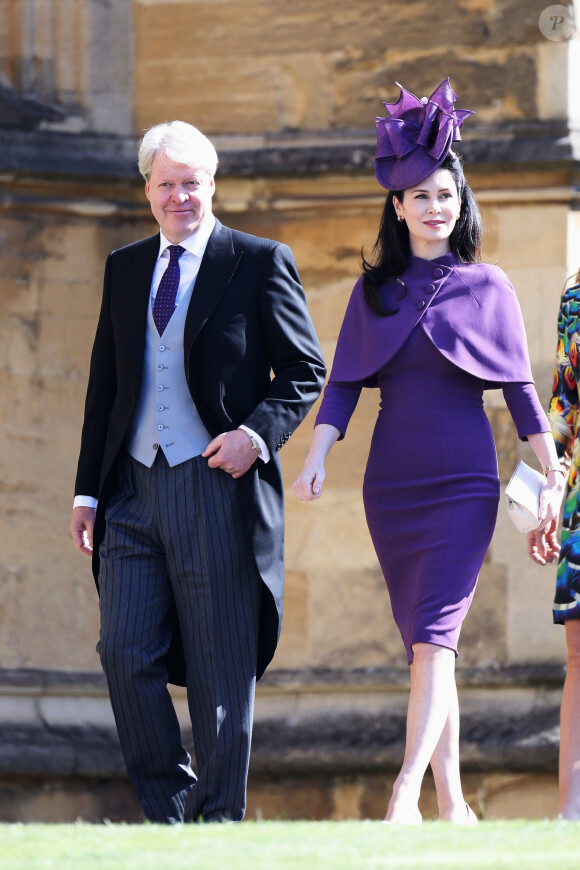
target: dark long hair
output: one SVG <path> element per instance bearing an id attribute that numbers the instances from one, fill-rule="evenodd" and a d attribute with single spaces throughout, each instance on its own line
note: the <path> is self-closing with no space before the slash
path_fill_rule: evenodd
<path id="1" fill-rule="evenodd" d="M 399 222 L 394 208 L 393 197 L 403 202 L 404 191 L 390 191 L 385 202 L 378 235 L 369 261 L 362 252 L 363 286 L 365 300 L 373 312 L 380 316 L 390 316 L 397 313 L 399 309 L 395 307 L 387 308 L 380 293 L 381 286 L 390 281 L 395 281 L 406 269 L 410 254 L 409 232 L 405 222 Z M 474 196 L 465 178 L 460 156 L 451 151 L 439 168 L 449 170 L 457 187 L 461 209 L 459 218 L 449 238 L 450 250 L 461 263 L 474 263 L 480 261 L 481 253 L 482 223 L 480 211 Z M 405 291 L 403 286 L 402 294 L 398 298 L 403 298 Z"/>

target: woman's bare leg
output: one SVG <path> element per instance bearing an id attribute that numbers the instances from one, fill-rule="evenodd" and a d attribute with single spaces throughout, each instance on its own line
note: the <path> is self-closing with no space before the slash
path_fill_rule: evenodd
<path id="1" fill-rule="evenodd" d="M 451 702 L 456 693 L 454 672 L 455 668 L 455 652 L 447 648 L 427 643 L 413 644 L 414 659 L 411 668 L 411 686 L 408 709 L 405 754 L 401 770 L 395 782 L 385 821 L 411 824 L 421 822 L 418 803 L 422 781 L 426 770 L 439 742 L 448 719 Z"/>
<path id="2" fill-rule="evenodd" d="M 437 794 L 440 820 L 448 821 L 459 824 L 475 824 L 477 819 L 466 803 L 463 794 L 460 777 L 459 748 L 459 708 L 456 685 L 454 684 L 451 696 L 448 717 L 431 761 Z"/>
<path id="3" fill-rule="evenodd" d="M 565 623 L 567 650 L 567 671 L 562 698 L 559 767 L 559 817 L 570 820 L 580 820 L 580 620 L 570 620 Z"/>

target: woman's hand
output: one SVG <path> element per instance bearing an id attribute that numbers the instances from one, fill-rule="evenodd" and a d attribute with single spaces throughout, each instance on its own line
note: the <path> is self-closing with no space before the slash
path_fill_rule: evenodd
<path id="1" fill-rule="evenodd" d="M 311 460 L 307 459 L 305 462 L 304 469 L 293 483 L 292 488 L 300 501 L 307 502 L 320 498 L 322 491 L 325 474 L 324 464 L 319 460 Z"/>
<path id="2" fill-rule="evenodd" d="M 563 471 L 548 471 L 546 478 L 546 483 L 540 494 L 539 513 L 540 524 L 538 532 L 550 528 L 553 521 L 558 519 L 566 484 L 569 465 L 569 459 L 558 457 L 552 435 L 546 431 L 537 433 L 528 433 L 527 438 L 542 468 L 560 466 Z M 545 564 L 541 560 L 538 564 Z"/>
<path id="3" fill-rule="evenodd" d="M 540 494 L 539 511 L 538 515 L 541 522 L 539 530 L 547 529 L 555 521 L 557 525 L 562 499 L 564 494 L 566 482 L 565 475 L 559 472 L 549 471 L 547 477 L 547 481 Z"/>
<path id="4" fill-rule="evenodd" d="M 549 471 L 547 481 L 540 494 L 539 517 L 542 521 L 538 529 L 526 534 L 528 556 L 537 564 L 542 565 L 556 561 L 560 551 L 560 546 L 557 539 L 558 522 L 561 504 L 565 489 L 566 480 L 564 475 L 559 472 Z"/>
<path id="5" fill-rule="evenodd" d="M 321 423 L 316 425 L 308 454 L 305 460 L 303 470 L 291 486 L 299 500 L 306 502 L 320 498 L 325 477 L 324 461 L 328 453 L 340 436 L 340 430 L 330 424 Z"/>
<path id="6" fill-rule="evenodd" d="M 547 527 L 539 528 L 531 532 L 527 533 L 526 538 L 528 555 L 536 564 L 543 565 L 556 561 L 560 551 L 560 547 L 557 538 L 558 521 L 556 517 Z"/>

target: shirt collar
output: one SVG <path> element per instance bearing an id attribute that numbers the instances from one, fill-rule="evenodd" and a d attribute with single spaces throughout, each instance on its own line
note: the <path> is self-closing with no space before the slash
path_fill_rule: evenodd
<path id="1" fill-rule="evenodd" d="M 215 225 L 215 218 L 212 214 L 209 219 L 203 223 L 199 229 L 180 243 L 185 250 L 201 259 L 205 251 L 208 242 Z M 162 256 L 165 250 L 173 243 L 168 240 L 160 228 L 160 243 L 158 259 Z"/>

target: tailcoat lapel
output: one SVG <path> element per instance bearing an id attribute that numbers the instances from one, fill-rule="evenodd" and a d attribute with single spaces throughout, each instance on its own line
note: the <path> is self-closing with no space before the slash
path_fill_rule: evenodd
<path id="1" fill-rule="evenodd" d="M 232 278 L 238 263 L 242 256 L 242 252 L 235 252 L 231 231 L 217 220 L 207 245 L 196 281 L 186 319 L 184 331 L 184 351 L 186 358 L 199 333 L 215 309 Z"/>
<path id="2" fill-rule="evenodd" d="M 153 273 L 159 250 L 159 235 L 157 234 L 132 247 L 132 256 L 125 262 L 125 272 L 122 278 L 122 286 L 118 289 L 122 300 L 120 307 L 122 314 L 126 345 L 130 350 L 130 358 L 136 367 L 135 376 L 139 382 L 144 355 L 148 313 Z"/>

